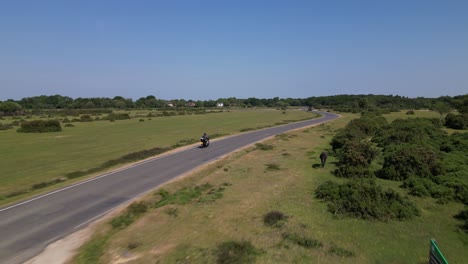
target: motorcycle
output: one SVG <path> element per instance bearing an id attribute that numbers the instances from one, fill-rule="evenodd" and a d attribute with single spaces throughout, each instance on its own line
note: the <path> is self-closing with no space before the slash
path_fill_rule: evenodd
<path id="1" fill-rule="evenodd" d="M 201 148 L 202 147 L 208 147 L 210 143 L 209 140 L 209 138 L 204 136 L 200 138 L 200 140 L 202 144 Z"/>

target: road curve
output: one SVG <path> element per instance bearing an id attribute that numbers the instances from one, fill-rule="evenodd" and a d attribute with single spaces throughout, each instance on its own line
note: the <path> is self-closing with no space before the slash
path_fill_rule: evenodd
<path id="1" fill-rule="evenodd" d="M 269 137 L 291 130 L 333 120 L 339 116 L 335 114 L 326 112 L 316 112 L 323 116 L 318 118 L 241 134 L 223 139 L 213 141 L 210 147 L 202 149 L 196 147 L 161 156 L 141 162 L 127 168 L 106 174 L 11 206 L 0 209 L 0 263 L 9 264 L 22 263 L 41 252 L 47 245 L 76 231 L 120 205 L 156 187 L 205 163 L 216 159 L 237 149 Z"/>

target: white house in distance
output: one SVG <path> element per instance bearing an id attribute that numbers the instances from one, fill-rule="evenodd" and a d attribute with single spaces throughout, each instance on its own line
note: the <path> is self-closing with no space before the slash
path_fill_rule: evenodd
<path id="1" fill-rule="evenodd" d="M 224 107 L 224 106 L 223 102 L 218 102 L 217 105 L 217 107 Z"/>

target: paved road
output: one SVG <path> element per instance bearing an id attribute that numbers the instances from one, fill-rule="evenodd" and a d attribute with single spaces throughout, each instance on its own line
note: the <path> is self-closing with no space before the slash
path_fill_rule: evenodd
<path id="1" fill-rule="evenodd" d="M 0 263 L 8 264 L 13 263 L 21 263 L 38 254 L 49 244 L 74 232 L 118 206 L 168 181 L 205 163 L 216 159 L 225 154 L 268 137 L 294 129 L 335 119 L 337 115 L 331 113 L 323 112 L 321 118 L 304 121 L 242 134 L 221 140 L 213 141 L 210 147 L 202 149 L 197 147 L 191 148 L 171 154 L 158 157 L 115 172 L 103 175 L 93 179 L 40 196 L 35 198 L 0 210 Z"/>

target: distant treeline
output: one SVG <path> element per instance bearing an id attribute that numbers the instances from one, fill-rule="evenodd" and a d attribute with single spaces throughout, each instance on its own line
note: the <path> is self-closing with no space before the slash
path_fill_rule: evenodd
<path id="1" fill-rule="evenodd" d="M 197 100 L 199 101 L 180 99 L 168 100 L 158 99 L 152 95 L 146 97 L 142 97 L 135 101 L 130 98 L 125 98 L 121 96 L 116 96 L 112 98 L 78 98 L 74 99 L 70 97 L 60 95 L 27 97 L 20 100 L 8 100 L 4 102 L 0 102 L 0 114 L 4 115 L 21 114 L 21 112 L 27 110 L 50 109 L 147 109 L 177 107 L 175 108 L 190 107 L 204 108 L 215 107 L 222 103 L 224 107 L 268 107 L 283 108 L 291 106 L 306 106 L 316 108 L 327 108 L 345 112 L 360 112 L 364 110 L 371 111 L 374 109 L 385 109 L 389 111 L 398 111 L 402 109 L 434 109 L 438 107 L 446 109 L 456 109 L 463 113 L 468 113 L 468 94 L 453 97 L 447 96 L 436 98 L 410 98 L 402 96 L 386 95 L 344 95 L 326 96 L 303 98 L 287 98 L 283 99 L 278 97 L 267 99 L 252 98 L 242 99 L 233 97 L 227 98 L 221 98 L 217 100 Z"/>

